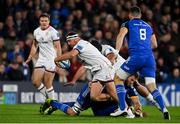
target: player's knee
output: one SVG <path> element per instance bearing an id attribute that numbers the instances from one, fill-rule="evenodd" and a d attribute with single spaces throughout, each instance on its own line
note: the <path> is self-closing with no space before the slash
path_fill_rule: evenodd
<path id="1" fill-rule="evenodd" d="M 123 84 L 124 82 L 124 80 L 119 78 L 116 74 L 114 78 L 114 83 L 117 84 Z"/>
<path id="2" fill-rule="evenodd" d="M 32 83 L 34 86 L 34 87 L 38 88 L 40 84 L 40 82 L 39 81 L 32 78 Z"/>
<path id="3" fill-rule="evenodd" d="M 154 77 L 145 77 L 145 84 L 147 85 L 151 84 L 155 84 L 156 82 Z"/>
<path id="4" fill-rule="evenodd" d="M 126 72 L 120 68 L 120 70 L 119 68 L 116 72 L 117 77 L 118 76 L 120 80 L 124 80 L 128 78 L 126 77 L 129 77 L 130 74 Z"/>
<path id="5" fill-rule="evenodd" d="M 149 77 L 145 77 L 145 83 L 147 87 L 150 92 L 153 92 L 156 88 L 155 78 Z"/>

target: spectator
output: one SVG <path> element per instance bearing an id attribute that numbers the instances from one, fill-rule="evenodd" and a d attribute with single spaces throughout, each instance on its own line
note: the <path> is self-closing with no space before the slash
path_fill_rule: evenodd
<path id="1" fill-rule="evenodd" d="M 175 67 L 172 72 L 169 76 L 166 82 L 169 83 L 179 83 L 180 81 L 180 71 L 178 67 Z"/>
<path id="2" fill-rule="evenodd" d="M 180 49 L 180 37 L 179 33 L 180 35 L 178 23 L 176 22 L 172 22 L 171 30 L 172 28 L 171 35 L 171 42 L 176 46 L 179 51 Z"/>
<path id="3" fill-rule="evenodd" d="M 0 22 L 0 37 L 4 37 L 5 36 L 4 23 L 2 22 Z"/>
<path id="4" fill-rule="evenodd" d="M 16 38 L 16 30 L 15 25 L 13 20 L 13 16 L 9 15 L 6 19 L 5 26 L 4 25 L 5 34 L 5 38 L 14 39 Z"/>
<path id="5" fill-rule="evenodd" d="M 161 56 L 159 59 L 158 57 L 157 64 L 156 78 L 157 82 L 163 82 L 167 79 L 169 72 L 169 70 L 167 66 L 165 66 L 164 60 Z"/>
<path id="6" fill-rule="evenodd" d="M 87 19 L 83 19 L 81 23 L 81 35 L 82 39 L 87 40 L 89 40 L 92 36 L 91 30 L 90 29 L 88 25 Z"/>
<path id="7" fill-rule="evenodd" d="M 8 62 L 12 62 L 14 59 L 15 61 L 15 59 L 17 55 L 22 55 L 20 56 L 24 57 L 24 53 L 22 49 L 20 48 L 19 44 L 17 44 L 14 46 L 14 50 L 9 52 L 8 53 L 7 58 Z"/>
<path id="8" fill-rule="evenodd" d="M 3 37 L 0 37 L 0 64 L 2 62 L 6 63 L 7 59 L 6 60 L 7 56 L 7 50 L 5 46 L 4 39 Z"/>
<path id="9" fill-rule="evenodd" d="M 18 39 L 25 39 L 25 38 L 29 31 L 28 21 L 26 20 L 27 14 L 26 10 L 22 11 L 24 12 L 20 11 L 17 11 L 15 14 L 15 24 L 17 36 Z"/>
<path id="10" fill-rule="evenodd" d="M 16 61 L 13 61 L 9 66 L 7 71 L 8 79 L 12 81 L 22 81 L 23 79 L 23 73 L 19 65 Z"/>
<path id="11" fill-rule="evenodd" d="M 4 64 L 0 63 L 0 81 L 8 80 L 7 79 L 7 75 L 5 69 L 6 68 Z"/>

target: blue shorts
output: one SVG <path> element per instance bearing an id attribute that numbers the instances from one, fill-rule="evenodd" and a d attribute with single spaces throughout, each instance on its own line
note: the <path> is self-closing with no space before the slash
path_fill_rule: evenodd
<path id="1" fill-rule="evenodd" d="M 155 79 L 155 74 L 156 66 L 154 56 L 152 55 L 139 56 L 135 55 L 137 56 L 131 56 L 121 65 L 121 69 L 122 69 L 126 72 L 130 74 L 135 74 L 133 73 L 139 72 L 142 77 L 154 77 Z"/>

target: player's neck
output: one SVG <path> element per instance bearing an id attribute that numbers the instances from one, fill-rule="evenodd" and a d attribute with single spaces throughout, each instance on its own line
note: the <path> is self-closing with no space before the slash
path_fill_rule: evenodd
<path id="1" fill-rule="evenodd" d="M 49 28 L 50 26 L 49 24 L 46 28 L 42 28 L 41 26 L 41 30 L 45 30 Z"/>
<path id="2" fill-rule="evenodd" d="M 138 17 L 133 17 L 131 18 L 129 19 L 131 20 L 136 19 L 140 20 L 138 19 L 142 19 Z"/>

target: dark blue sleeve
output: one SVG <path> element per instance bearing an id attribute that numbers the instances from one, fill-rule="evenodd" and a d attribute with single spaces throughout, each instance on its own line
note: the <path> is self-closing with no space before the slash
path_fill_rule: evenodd
<path id="1" fill-rule="evenodd" d="M 128 22 L 130 21 L 128 21 L 124 22 L 121 26 L 122 29 L 122 27 L 126 27 L 128 30 L 129 25 L 128 27 Z"/>

